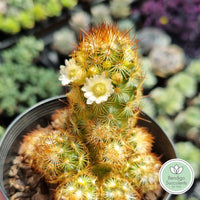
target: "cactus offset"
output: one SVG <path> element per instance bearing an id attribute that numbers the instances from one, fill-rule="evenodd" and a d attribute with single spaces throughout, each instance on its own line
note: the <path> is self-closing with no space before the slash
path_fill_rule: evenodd
<path id="1" fill-rule="evenodd" d="M 48 182 L 58 182 L 60 178 L 63 174 L 69 173 L 73 174 L 87 166 L 87 162 L 88 160 L 87 155 L 87 150 L 85 146 L 78 138 L 71 135 L 65 130 L 62 129 L 54 130 L 49 126 L 45 128 L 39 128 L 32 132 L 27 136 L 26 136 L 24 140 L 23 147 L 25 151 L 26 159 L 30 165 L 34 168 L 39 172 L 44 175 L 44 176 Z"/>
<path id="2" fill-rule="evenodd" d="M 47 182 L 55 182 L 59 185 L 55 193 L 55 199 L 62 200 L 66 199 L 89 200 L 141 199 L 145 193 L 157 189 L 159 185 L 158 180 L 158 171 L 161 165 L 159 158 L 151 152 L 154 139 L 147 129 L 136 127 L 136 124 L 140 110 L 140 100 L 142 97 L 142 85 L 144 78 L 137 50 L 137 41 L 134 37 L 131 41 L 129 33 L 120 31 L 116 25 L 111 25 L 101 24 L 96 29 L 92 28 L 85 36 L 76 49 L 72 54 L 72 58 L 65 61 L 65 65 L 60 66 L 60 75 L 59 79 L 63 85 L 71 84 L 71 91 L 66 94 L 69 104 L 64 109 L 58 110 L 52 116 L 52 123 L 46 128 L 39 128 L 25 136 L 23 144 L 25 147 L 24 155 L 28 163 L 45 177 Z"/>
<path id="3" fill-rule="evenodd" d="M 73 177 L 65 181 L 61 184 L 59 186 L 55 194 L 55 199 L 62 200 L 84 200 L 82 199 L 92 200 L 97 199 L 98 193 L 99 193 L 98 188 L 96 182 L 96 177 L 92 175 L 87 172 L 83 171 L 82 171 Z"/>

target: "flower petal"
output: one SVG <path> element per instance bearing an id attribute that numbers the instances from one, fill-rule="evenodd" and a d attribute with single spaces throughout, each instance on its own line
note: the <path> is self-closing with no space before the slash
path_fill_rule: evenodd
<path id="1" fill-rule="evenodd" d="M 102 102 L 107 101 L 108 98 L 114 91 L 111 79 L 105 77 L 105 74 L 100 74 L 102 75 L 95 75 L 91 78 L 86 78 L 85 81 L 86 81 L 84 85 L 81 89 L 84 93 L 84 96 L 89 99 L 87 102 L 89 104 L 95 102 L 98 104 Z"/>
<path id="2" fill-rule="evenodd" d="M 92 104 L 95 100 L 95 98 L 91 97 L 90 96 L 87 100 L 87 104 Z"/>
<path id="3" fill-rule="evenodd" d="M 93 95 L 92 92 L 87 92 L 83 95 L 87 98 L 89 98 Z"/>
<path id="4" fill-rule="evenodd" d="M 63 74 L 59 76 L 59 80 L 61 81 L 62 85 L 66 85 L 70 83 L 70 80 L 67 78 L 66 78 Z"/>

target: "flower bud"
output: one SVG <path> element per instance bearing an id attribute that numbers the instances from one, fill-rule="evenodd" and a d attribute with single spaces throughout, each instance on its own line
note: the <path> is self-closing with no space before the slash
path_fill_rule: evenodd
<path id="1" fill-rule="evenodd" d="M 99 72 L 99 70 L 97 66 L 93 66 L 88 69 L 88 73 L 89 77 L 91 77 L 98 74 Z"/>
<path id="2" fill-rule="evenodd" d="M 120 84 L 123 80 L 123 75 L 122 77 L 121 73 L 117 72 L 113 74 L 111 80 L 112 78 L 112 82 L 116 85 Z"/>

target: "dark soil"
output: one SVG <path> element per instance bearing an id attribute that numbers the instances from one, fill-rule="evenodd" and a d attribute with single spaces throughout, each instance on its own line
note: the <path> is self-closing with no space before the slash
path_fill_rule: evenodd
<path id="1" fill-rule="evenodd" d="M 10 200 L 53 200 L 53 196 L 52 191 L 56 187 L 52 185 L 49 185 L 46 183 L 41 175 L 36 173 L 25 163 L 24 159 L 20 156 L 15 156 L 17 157 L 13 160 L 13 164 L 10 169 L 9 174 L 9 194 Z"/>

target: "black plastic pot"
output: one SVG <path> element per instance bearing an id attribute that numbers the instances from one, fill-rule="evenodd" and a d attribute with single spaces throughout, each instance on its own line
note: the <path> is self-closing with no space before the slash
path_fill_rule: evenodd
<path id="1" fill-rule="evenodd" d="M 62 95 L 57 97 L 51 98 L 41 102 L 32 107 L 17 117 L 10 125 L 7 129 L 2 138 L 0 142 L 0 190 L 5 198 L 7 200 L 9 200 L 7 193 L 8 189 L 8 174 L 12 161 L 17 155 L 18 150 L 20 146 L 20 142 L 21 142 L 24 135 L 34 129 L 39 123 L 43 128 L 48 124 L 50 120 L 51 114 L 53 114 L 55 110 L 66 106 L 67 101 L 66 100 L 66 96 Z M 144 113 L 141 113 L 141 119 L 137 121 L 139 126 L 148 128 L 149 132 L 154 136 L 155 140 L 153 151 L 158 155 L 162 155 L 161 161 L 164 162 L 170 159 L 176 158 L 176 154 L 172 143 L 162 129 L 148 116 Z M 165 191 L 163 194 L 163 199 L 169 199 L 170 195 Z"/>

